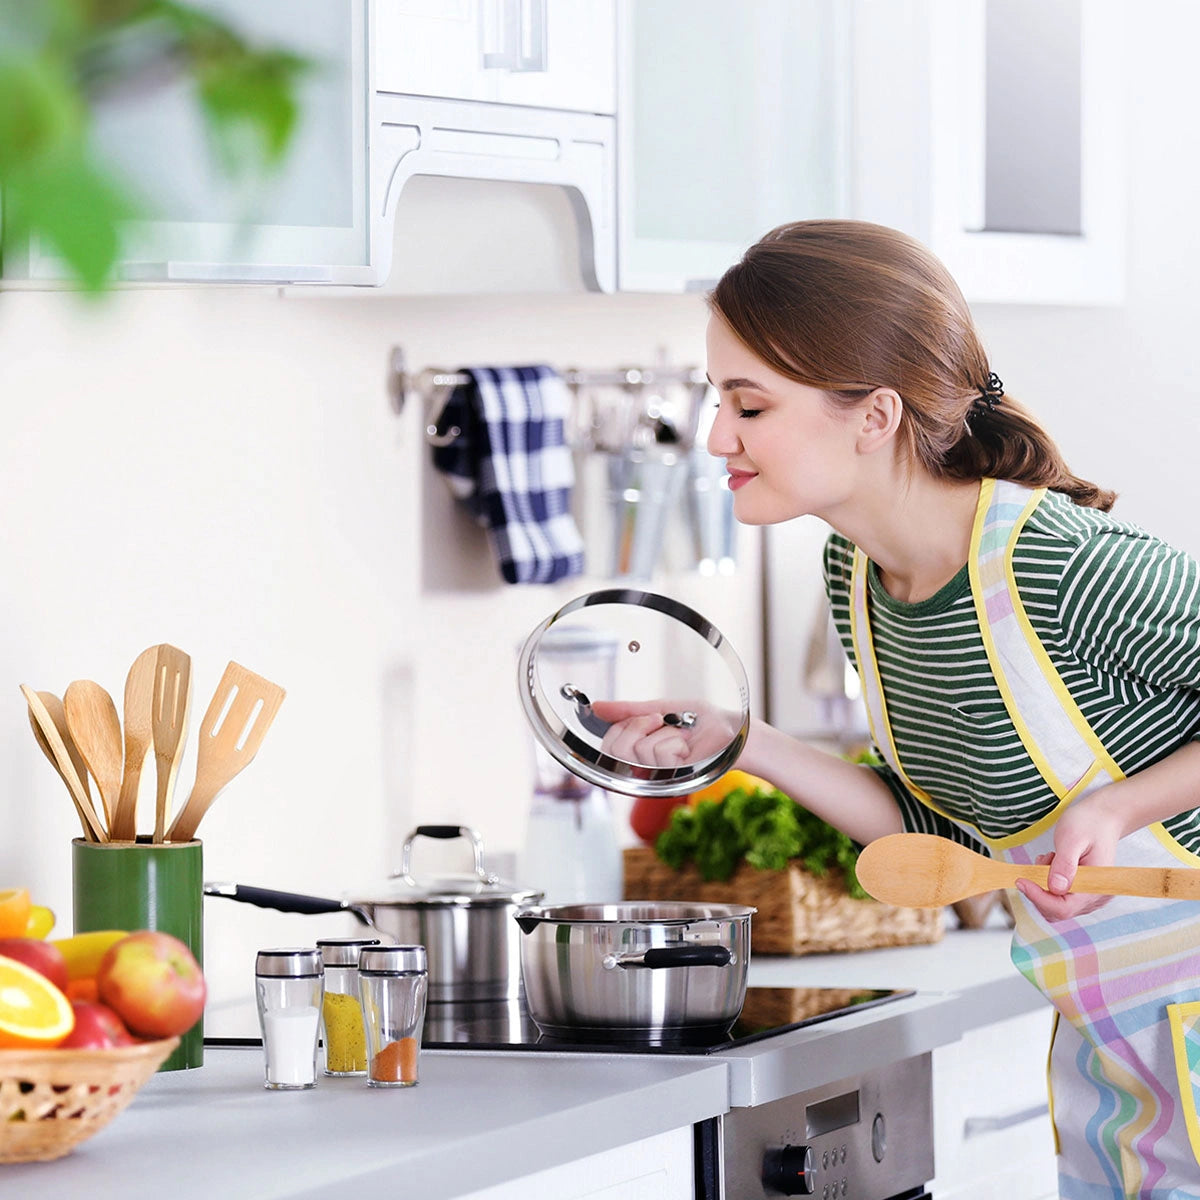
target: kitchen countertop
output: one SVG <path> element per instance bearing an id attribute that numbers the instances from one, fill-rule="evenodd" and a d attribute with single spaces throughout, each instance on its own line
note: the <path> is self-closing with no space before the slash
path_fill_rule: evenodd
<path id="1" fill-rule="evenodd" d="M 85 1195 L 96 1200 L 166 1192 L 174 1200 L 208 1197 L 307 1198 L 408 1195 L 443 1200 L 704 1120 L 739 1104 L 763 1101 L 803 1077 L 812 1085 L 842 1077 L 887 1056 L 902 1057 L 955 1041 L 967 1029 L 1045 1004 L 1007 961 L 1008 930 L 950 931 L 940 943 L 849 954 L 756 959 L 749 968 L 751 985 L 913 987 L 919 994 L 716 1056 L 574 1055 L 543 1052 L 424 1051 L 418 1088 L 370 1090 L 361 1079 L 321 1078 L 315 1090 L 271 1093 L 262 1087 L 262 1055 L 259 1047 L 207 1047 L 202 1069 L 157 1074 L 111 1126 L 56 1163 L 0 1166 L 0 1184 L 46 1195 Z"/>

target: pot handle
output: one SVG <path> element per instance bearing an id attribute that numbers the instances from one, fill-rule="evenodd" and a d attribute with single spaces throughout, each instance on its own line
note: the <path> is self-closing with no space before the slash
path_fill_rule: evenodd
<path id="1" fill-rule="evenodd" d="M 634 954 L 621 955 L 609 954 L 602 960 L 605 969 L 642 967 L 656 969 L 690 966 L 711 966 L 724 967 L 736 963 L 736 956 L 725 946 L 681 945 L 672 947 L 658 947 Z"/>
<path id="2" fill-rule="evenodd" d="M 348 905 L 343 901 L 231 883 L 204 883 L 203 888 L 204 895 L 222 897 L 284 912 L 314 915 L 349 910 L 364 919 L 354 906 Z"/>

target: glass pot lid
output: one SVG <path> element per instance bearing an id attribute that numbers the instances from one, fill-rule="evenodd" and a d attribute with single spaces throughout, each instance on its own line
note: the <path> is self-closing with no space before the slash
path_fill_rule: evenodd
<path id="1" fill-rule="evenodd" d="M 564 768 L 595 786 L 633 796 L 678 796 L 700 789 L 730 770 L 742 750 L 749 728 L 748 683 L 742 663 L 724 636 L 698 612 L 673 599 L 647 591 L 616 588 L 587 593 L 558 609 L 532 631 L 519 654 L 518 687 L 525 714 L 540 745 Z M 595 694 L 595 669 L 589 670 L 589 657 L 611 660 L 612 694 Z"/>

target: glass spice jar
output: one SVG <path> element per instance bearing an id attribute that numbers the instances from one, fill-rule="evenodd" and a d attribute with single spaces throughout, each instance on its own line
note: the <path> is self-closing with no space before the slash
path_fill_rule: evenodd
<path id="1" fill-rule="evenodd" d="M 294 1090 L 312 1088 L 316 1083 L 316 1061 L 323 979 L 323 966 L 320 952 L 313 948 L 279 948 L 259 951 L 256 958 L 256 998 L 265 1056 L 265 1088 L 273 1090 Z"/>
<path id="2" fill-rule="evenodd" d="M 325 1052 L 324 1074 L 331 1076 L 364 1075 L 367 1067 L 367 1054 L 359 985 L 358 958 L 362 949 L 380 945 L 380 938 L 319 938 L 315 944 L 321 953 L 324 966 L 324 992 L 322 1004 L 322 1030 Z"/>
<path id="3" fill-rule="evenodd" d="M 367 1039 L 368 1062 L 367 1081 L 370 1087 L 409 1087 L 418 1084 L 418 1057 L 424 1022 L 427 992 L 427 957 L 424 945 L 366 947 L 361 953 L 359 969 L 363 1016 Z"/>

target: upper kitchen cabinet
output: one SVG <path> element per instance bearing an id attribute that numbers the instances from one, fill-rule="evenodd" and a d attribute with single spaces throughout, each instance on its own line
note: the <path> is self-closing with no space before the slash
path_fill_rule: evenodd
<path id="1" fill-rule="evenodd" d="M 853 75 L 855 126 L 852 200 L 854 215 L 907 229 L 942 257 L 970 301 L 1114 305 L 1122 300 L 1125 208 L 1122 33 L 1120 0 L 854 0 Z"/>
<path id="2" fill-rule="evenodd" d="M 374 283 L 379 279 L 370 190 L 371 123 L 373 104 L 369 55 L 370 15 L 368 0 L 258 0 L 252 5 L 233 0 L 195 0 L 226 19 L 253 41 L 288 48 L 313 62 L 301 85 L 301 114 L 292 148 L 282 170 L 261 183 L 233 183 L 219 172 L 205 142 L 206 130 L 186 82 L 166 84 L 148 96 L 137 89 L 106 95 L 93 112 L 96 147 L 149 216 L 127 226 L 119 277 L 130 280 Z M 6 279 L 65 279 L 63 264 L 34 243 L 6 256 Z"/>
<path id="3" fill-rule="evenodd" d="M 732 5 L 719 0 L 622 0 L 618 12 L 619 279 L 622 290 L 658 291 L 705 290 L 757 238 L 776 225 L 794 219 L 844 215 L 849 133 L 849 23 L 840 0 L 762 0 L 752 5 Z"/>
<path id="4" fill-rule="evenodd" d="M 380 91 L 428 97 L 518 105 L 612 115 L 615 110 L 615 0 L 386 0 L 378 6 L 376 21 L 376 86 Z"/>

